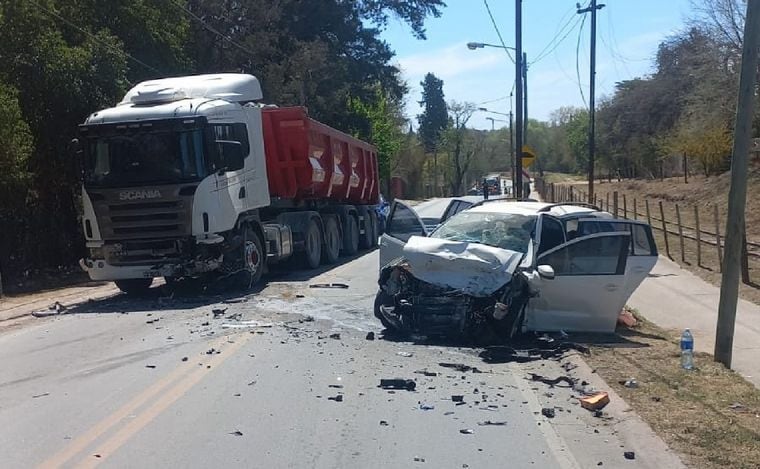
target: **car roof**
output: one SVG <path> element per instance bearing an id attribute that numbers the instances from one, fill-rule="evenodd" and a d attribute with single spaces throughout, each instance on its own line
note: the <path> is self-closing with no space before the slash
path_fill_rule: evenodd
<path id="1" fill-rule="evenodd" d="M 541 212 L 544 212 L 560 218 L 567 217 L 574 217 L 594 214 L 604 216 L 609 214 L 589 207 L 570 204 L 564 204 L 560 205 L 543 202 L 504 200 L 505 201 L 494 200 L 469 209 L 470 212 L 493 213 L 504 213 L 526 215 L 536 215 Z"/>

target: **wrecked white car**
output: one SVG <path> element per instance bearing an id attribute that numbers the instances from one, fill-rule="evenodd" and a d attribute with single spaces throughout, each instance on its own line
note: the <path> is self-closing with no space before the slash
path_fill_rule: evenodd
<path id="1" fill-rule="evenodd" d="M 627 300 L 657 262 L 657 251 L 650 226 L 643 222 L 616 219 L 595 207 L 582 204 L 556 204 L 495 200 L 478 203 L 446 220 L 431 233 L 413 208 L 397 201 L 391 208 L 386 232 L 380 242 L 380 288 L 375 301 L 375 315 L 387 328 L 401 332 L 429 335 L 463 336 L 480 341 L 499 341 L 522 331 L 613 332 L 620 312 Z"/>

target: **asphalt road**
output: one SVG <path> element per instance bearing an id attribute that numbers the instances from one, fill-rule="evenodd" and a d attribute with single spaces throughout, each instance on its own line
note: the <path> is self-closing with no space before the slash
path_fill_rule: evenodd
<path id="1" fill-rule="evenodd" d="M 626 460 L 622 454 L 634 444 L 617 431 L 617 418 L 595 418 L 577 405 L 573 390 L 526 380 L 531 371 L 550 377 L 568 374 L 557 360 L 491 365 L 482 362 L 476 349 L 384 340 L 371 311 L 376 286 L 377 256 L 376 251 L 321 272 L 273 272 L 265 289 L 244 295 L 179 294 L 169 297 L 158 287 L 152 297 L 135 301 L 124 296 L 89 302 L 57 317 L 31 319 L 0 330 L 0 459 L 2 467 L 267 467 L 319 467 L 543 468 L 608 467 L 657 467 L 657 458 L 639 453 L 636 460 Z M 379 389 L 380 378 L 414 378 L 416 391 Z M 482 373 L 462 372 L 440 366 L 441 361 L 476 366 Z M 348 288 L 309 288 L 316 283 L 344 283 Z M 542 416 L 543 406 L 555 408 L 555 418 Z M 464 405 L 452 402 L 451 395 L 464 395 Z M 376 333 L 376 340 L 366 340 L 369 331 Z M 213 309 L 226 310 L 215 319 Z M 424 370 L 437 374 L 431 377 L 417 372 Z"/>

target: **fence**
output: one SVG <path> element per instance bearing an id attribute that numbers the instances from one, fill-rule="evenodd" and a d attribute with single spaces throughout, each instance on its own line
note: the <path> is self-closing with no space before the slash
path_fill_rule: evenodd
<path id="1" fill-rule="evenodd" d="M 672 260 L 675 247 L 671 242 L 678 242 L 679 260 L 688 266 L 694 259 L 699 267 L 710 269 L 711 265 L 722 271 L 724 245 L 721 228 L 726 223 L 721 220 L 718 205 L 686 205 L 675 203 L 666 209 L 667 202 L 660 200 L 640 199 L 615 191 L 602 194 L 596 193 L 590 203 L 618 218 L 645 220 L 662 237 L 666 256 Z M 588 194 L 577 186 L 541 182 L 535 185 L 544 200 L 552 203 L 563 202 L 589 202 Z M 760 243 L 748 241 L 745 234 L 742 250 L 742 281 L 746 284 L 751 284 L 749 272 L 749 258 L 760 260 Z M 710 249 L 716 254 L 713 256 L 702 248 Z M 687 240 L 690 244 L 690 250 L 686 246 Z"/>

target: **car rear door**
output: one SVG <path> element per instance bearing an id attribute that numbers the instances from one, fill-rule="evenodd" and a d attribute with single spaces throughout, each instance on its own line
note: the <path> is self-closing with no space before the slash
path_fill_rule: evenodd
<path id="1" fill-rule="evenodd" d="M 631 236 L 626 269 L 626 291 L 629 296 L 634 292 L 652 270 L 658 259 L 658 254 L 651 228 L 646 222 L 616 219 L 584 218 L 578 221 L 578 232 L 580 236 L 603 232 L 628 232 Z"/>
<path id="2" fill-rule="evenodd" d="M 391 206 L 388 218 L 386 224 L 386 229 L 380 239 L 379 254 L 379 266 L 381 269 L 390 262 L 395 259 L 402 256 L 402 252 L 406 243 L 411 236 L 427 236 L 427 232 L 423 223 L 417 214 L 411 207 L 400 201 L 394 201 Z"/>
<path id="3" fill-rule="evenodd" d="M 535 261 L 535 265 L 550 265 L 556 274 L 552 280 L 534 274 L 529 281 L 537 296 L 530 300 L 526 311 L 525 326 L 528 330 L 540 331 L 613 332 L 618 316 L 629 296 L 626 289 L 626 265 L 630 240 L 629 232 L 594 234 L 577 238 L 540 254 Z"/>

